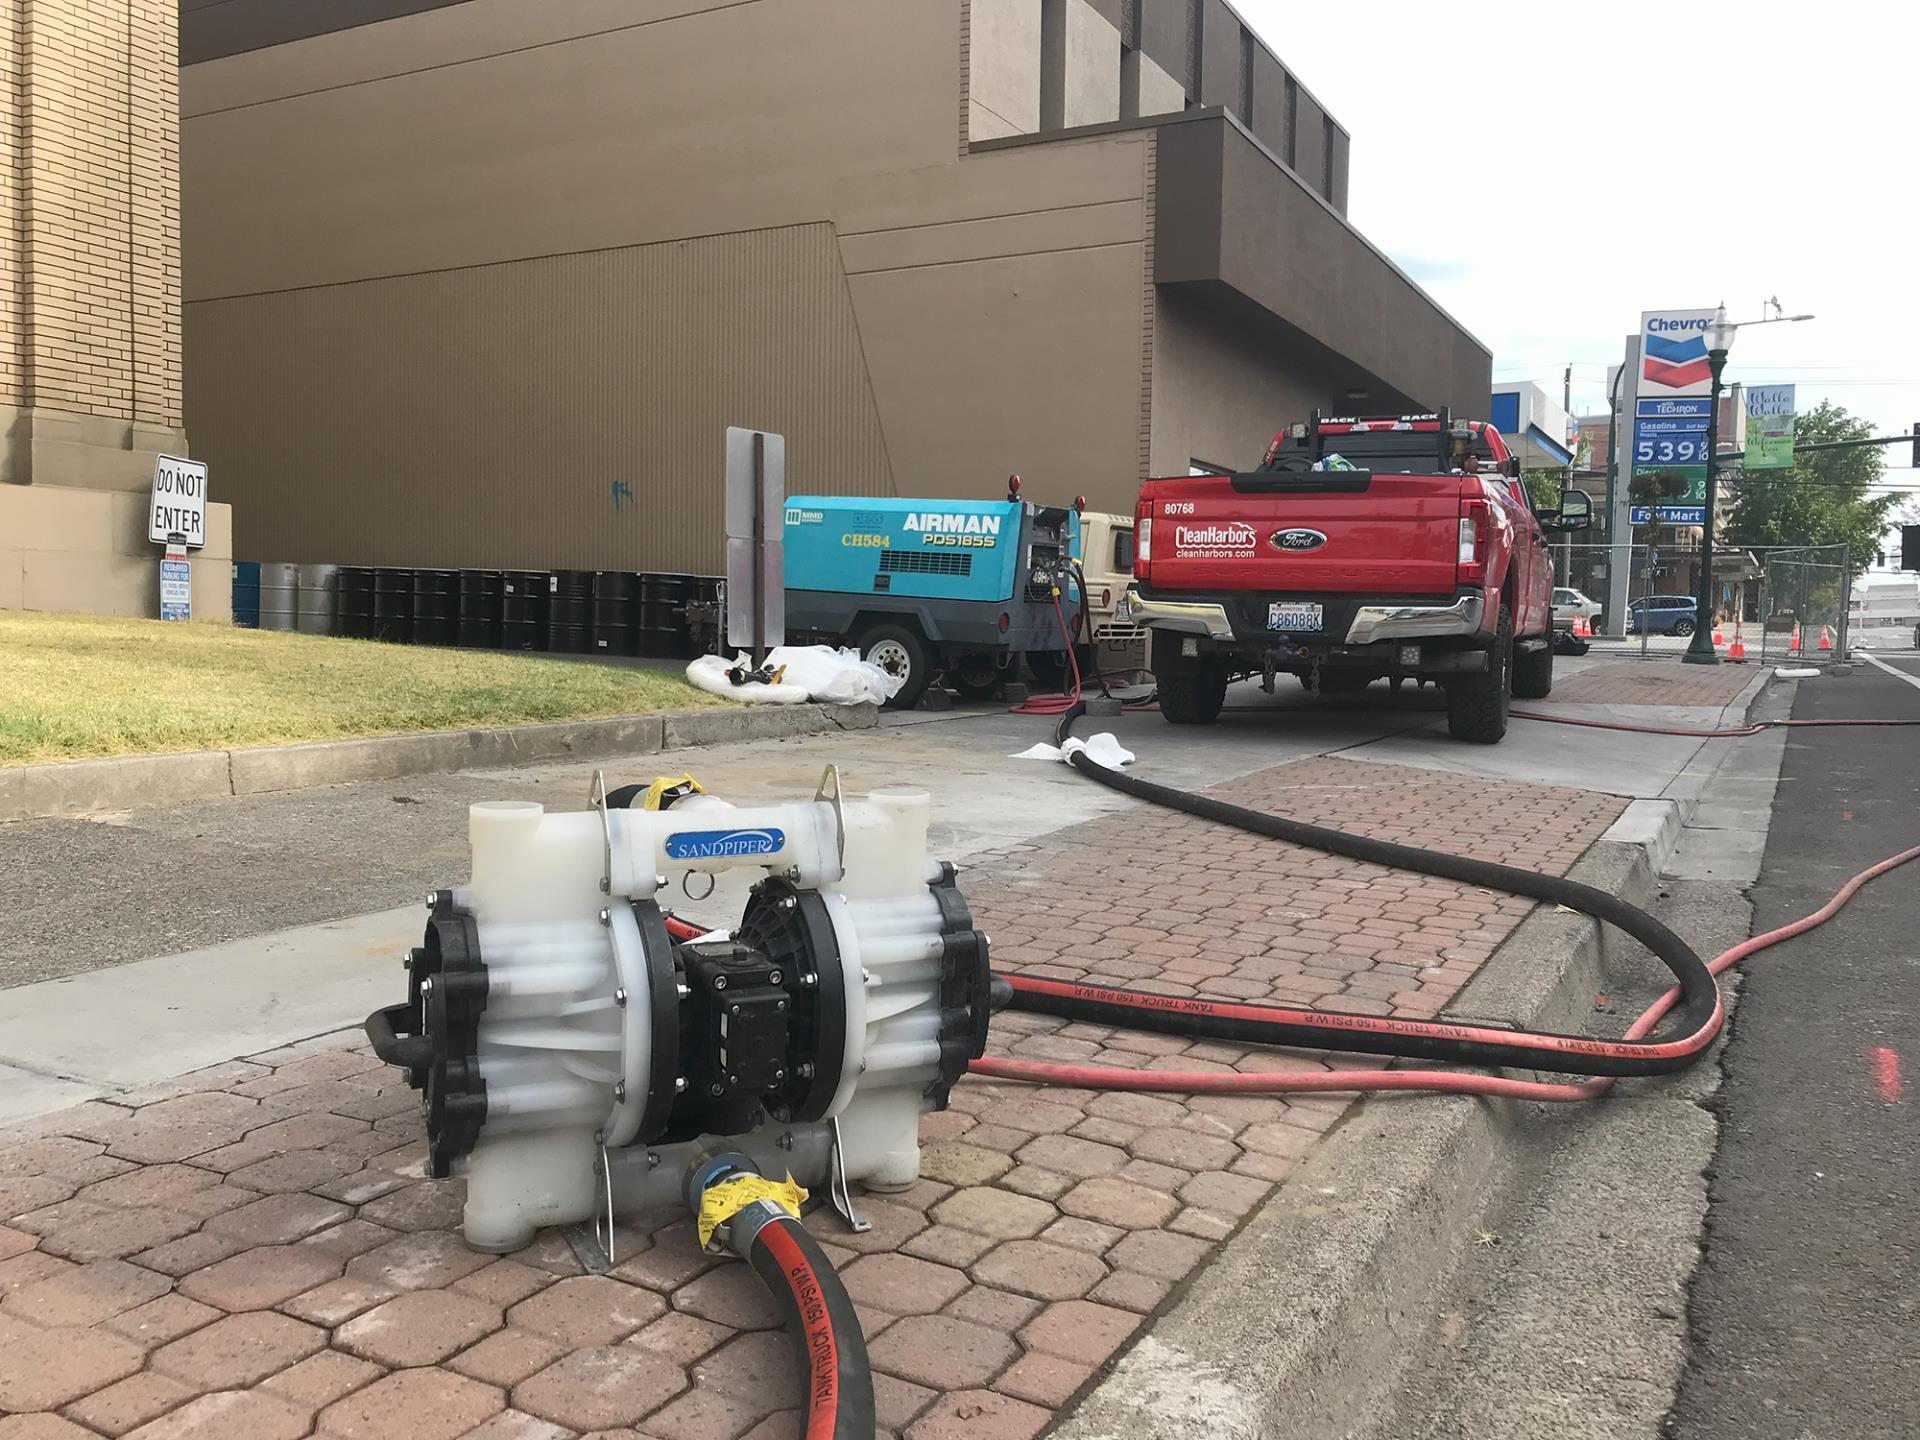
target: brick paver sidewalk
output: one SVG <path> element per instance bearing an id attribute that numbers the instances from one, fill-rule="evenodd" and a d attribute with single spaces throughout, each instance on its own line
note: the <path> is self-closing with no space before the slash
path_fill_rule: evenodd
<path id="1" fill-rule="evenodd" d="M 1550 698 L 1553 702 L 1626 705 L 1723 706 L 1738 698 L 1755 673 L 1755 667 L 1724 664 L 1717 667 L 1683 665 L 1677 656 L 1662 660 L 1612 662 L 1594 666 L 1556 683 Z"/>
<path id="2" fill-rule="evenodd" d="M 422 1181 L 416 1096 L 349 1031 L 47 1117 L 0 1139 L 0 1414 L 0 1440 L 131 1434 L 141 1440 L 293 1440 L 310 1433 L 350 1440 L 562 1440 L 577 1435 L 684 1439 L 792 1436 L 798 1368 L 750 1271 L 700 1255 L 683 1220 L 627 1230 L 614 1276 L 588 1277 L 556 1234 L 501 1260 L 467 1251 L 456 1232 L 463 1181 Z M 1314 1145 L 1346 1104 L 1341 1098 L 1169 1097 L 1039 1089 L 967 1080 L 924 1126 L 925 1178 L 909 1193 L 862 1200 L 872 1231 L 853 1236 L 828 1209 L 809 1216 L 854 1294 L 871 1345 L 881 1425 L 915 1440 L 1033 1436 Z M 981 858 L 962 880 L 999 965 L 1206 993 L 1433 1015 L 1528 911 L 1529 902 L 1283 846 L 1173 814 L 1141 808 Z M 1281 767 L 1216 789 L 1223 798 L 1377 835 L 1563 872 L 1624 807 L 1614 796 L 1321 758 Z M 1272 1070 L 1375 1062 L 1297 1052 L 1261 1053 L 1007 1013 L 993 1027 L 997 1052 L 1134 1067 Z"/>

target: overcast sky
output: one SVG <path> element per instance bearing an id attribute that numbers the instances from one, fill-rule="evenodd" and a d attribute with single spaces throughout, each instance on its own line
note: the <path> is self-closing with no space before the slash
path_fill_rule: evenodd
<path id="1" fill-rule="evenodd" d="M 1349 217 L 1492 350 L 1494 379 L 1534 378 L 1558 400 L 1565 363 L 1573 360 L 1575 413 L 1606 409 L 1605 375 L 1643 309 L 1727 306 L 1732 319 L 1758 318 L 1768 296 L 1815 321 L 1743 331 L 1731 351 L 1727 380 L 1796 384 L 1802 409 L 1828 397 L 1893 434 L 1920 420 L 1920 5 L 1908 0 L 1694 5 L 1623 0 L 1605 7 L 1499 0 L 1313 7 L 1294 0 L 1235 0 L 1243 15 L 1352 135 Z M 1920 489 L 1920 472 L 1900 467 L 1886 479 Z M 1886 459 L 1905 468 L 1911 455 L 1904 446 Z"/>

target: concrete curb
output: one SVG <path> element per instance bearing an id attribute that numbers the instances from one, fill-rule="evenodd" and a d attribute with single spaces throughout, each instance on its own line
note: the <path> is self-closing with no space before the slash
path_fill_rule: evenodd
<path id="1" fill-rule="evenodd" d="M 378 737 L 255 748 L 122 757 L 0 769 L 0 822 L 176 805 L 225 796 L 241 796 L 472 768 L 498 768 L 565 760 L 644 755 L 682 748 L 870 728 L 878 724 L 879 708 L 873 705 L 837 706 L 811 703 L 626 716 L 604 719 Z"/>
<path id="2" fill-rule="evenodd" d="M 1399 1363 L 1430 1318 L 1423 1302 L 1467 1243 L 1519 1108 L 1515 1103 L 1421 1096 L 1361 1104 L 1219 1253 L 1180 1300 L 1052 1433 L 1053 1440 L 1170 1440 L 1174 1437 L 1323 1437 L 1346 1434 L 1391 1394 Z M 1608 946 L 1619 943 L 1584 916 L 1542 909 L 1529 916 L 1466 988 L 1447 1015 L 1532 1028 L 1575 1029 L 1591 1011 L 1593 994 L 1606 988 Z M 1651 896 L 1655 878 L 1643 847 L 1601 840 L 1571 870 L 1571 877 L 1641 904 Z"/>
<path id="3" fill-rule="evenodd" d="M 1645 846 L 1655 872 L 1662 870 L 1693 816 L 1713 774 L 1717 772 L 1739 740 L 1705 740 L 1700 751 L 1712 760 L 1703 772 L 1690 769 L 1674 779 L 1657 798 L 1635 798 L 1603 838 Z M 1732 728 L 1746 723 L 1762 697 L 1777 679 L 1771 667 L 1758 667 L 1741 692 L 1721 709 L 1715 728 Z"/>
<path id="4" fill-rule="evenodd" d="M 1390 1401 L 1403 1362 L 1432 1318 L 1428 1301 L 1467 1244 L 1502 1170 L 1511 1130 L 1531 1107 L 1514 1102 L 1406 1096 L 1362 1102 L 1221 1250 L 1173 1306 L 1051 1432 L 1049 1440 L 1166 1440 L 1197 1435 L 1307 1440 L 1356 1433 Z M 1591 1020 L 1594 996 L 1632 968 L 1633 943 L 1572 912 L 1536 908 L 1465 987 L 1443 1018 L 1578 1032 Z M 1571 868 L 1569 877 L 1645 907 L 1658 887 L 1658 869 L 1698 804 L 1703 784 L 1661 802 L 1659 822 L 1646 835 L 1610 831 Z M 1722 713 L 1722 725 L 1744 720 L 1774 677 L 1764 669 Z M 1735 741 L 1712 741 L 1716 771 Z"/>

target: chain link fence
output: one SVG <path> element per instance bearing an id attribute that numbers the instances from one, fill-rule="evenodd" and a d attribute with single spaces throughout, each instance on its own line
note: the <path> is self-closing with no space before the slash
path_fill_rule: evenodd
<path id="1" fill-rule="evenodd" d="M 1778 664 L 1790 661 L 1827 662 L 1844 658 L 1848 648 L 1852 577 L 1849 547 L 1843 545 L 1777 548 L 1752 552 L 1762 563 L 1757 588 L 1757 618 L 1762 629 L 1758 658 L 1762 663 Z"/>
<path id="2" fill-rule="evenodd" d="M 1556 628 L 1567 629 L 1576 613 L 1583 612 L 1595 638 L 1625 639 L 1629 644 L 1608 649 L 1623 656 L 1670 657 L 1684 649 L 1697 624 L 1697 551 L 1690 546 L 1631 543 L 1562 543 L 1552 545 L 1555 578 Z M 1731 618 L 1740 602 L 1738 578 L 1724 585 L 1716 613 Z"/>
<path id="3" fill-rule="evenodd" d="M 1759 548 L 1716 547 L 1711 622 L 1727 654 L 1739 643 L 1748 660 L 1765 663 L 1836 661 L 1847 653 L 1852 573 L 1846 545 Z M 1684 650 L 1700 620 L 1697 601 L 1700 557 L 1696 546 L 1684 540 L 1666 543 L 1558 543 L 1553 546 L 1556 628 L 1569 629 L 1577 615 L 1588 620 L 1595 638 L 1627 641 L 1607 648 L 1623 657 L 1673 657 Z"/>

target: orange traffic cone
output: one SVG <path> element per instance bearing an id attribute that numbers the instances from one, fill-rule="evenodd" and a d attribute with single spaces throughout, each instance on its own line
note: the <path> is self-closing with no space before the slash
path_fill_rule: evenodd
<path id="1" fill-rule="evenodd" d="M 1799 622 L 1795 621 L 1792 628 L 1789 649 L 1789 655 L 1799 655 L 1801 648 L 1801 628 Z"/>
<path id="2" fill-rule="evenodd" d="M 1817 649 L 1823 652 L 1830 652 L 1833 648 L 1830 626 L 1823 624 Z"/>
<path id="3" fill-rule="evenodd" d="M 1575 618 L 1572 632 L 1576 638 L 1591 638 L 1593 632 L 1590 619 L 1583 615 Z"/>
<path id="4" fill-rule="evenodd" d="M 1733 663 L 1746 663 L 1746 655 L 1740 621 L 1737 618 L 1733 640 L 1728 652 L 1727 659 Z"/>
<path id="5" fill-rule="evenodd" d="M 1725 644 L 1722 622 L 1716 621 L 1713 629 L 1712 638 L 1712 643 L 1717 647 Z"/>

